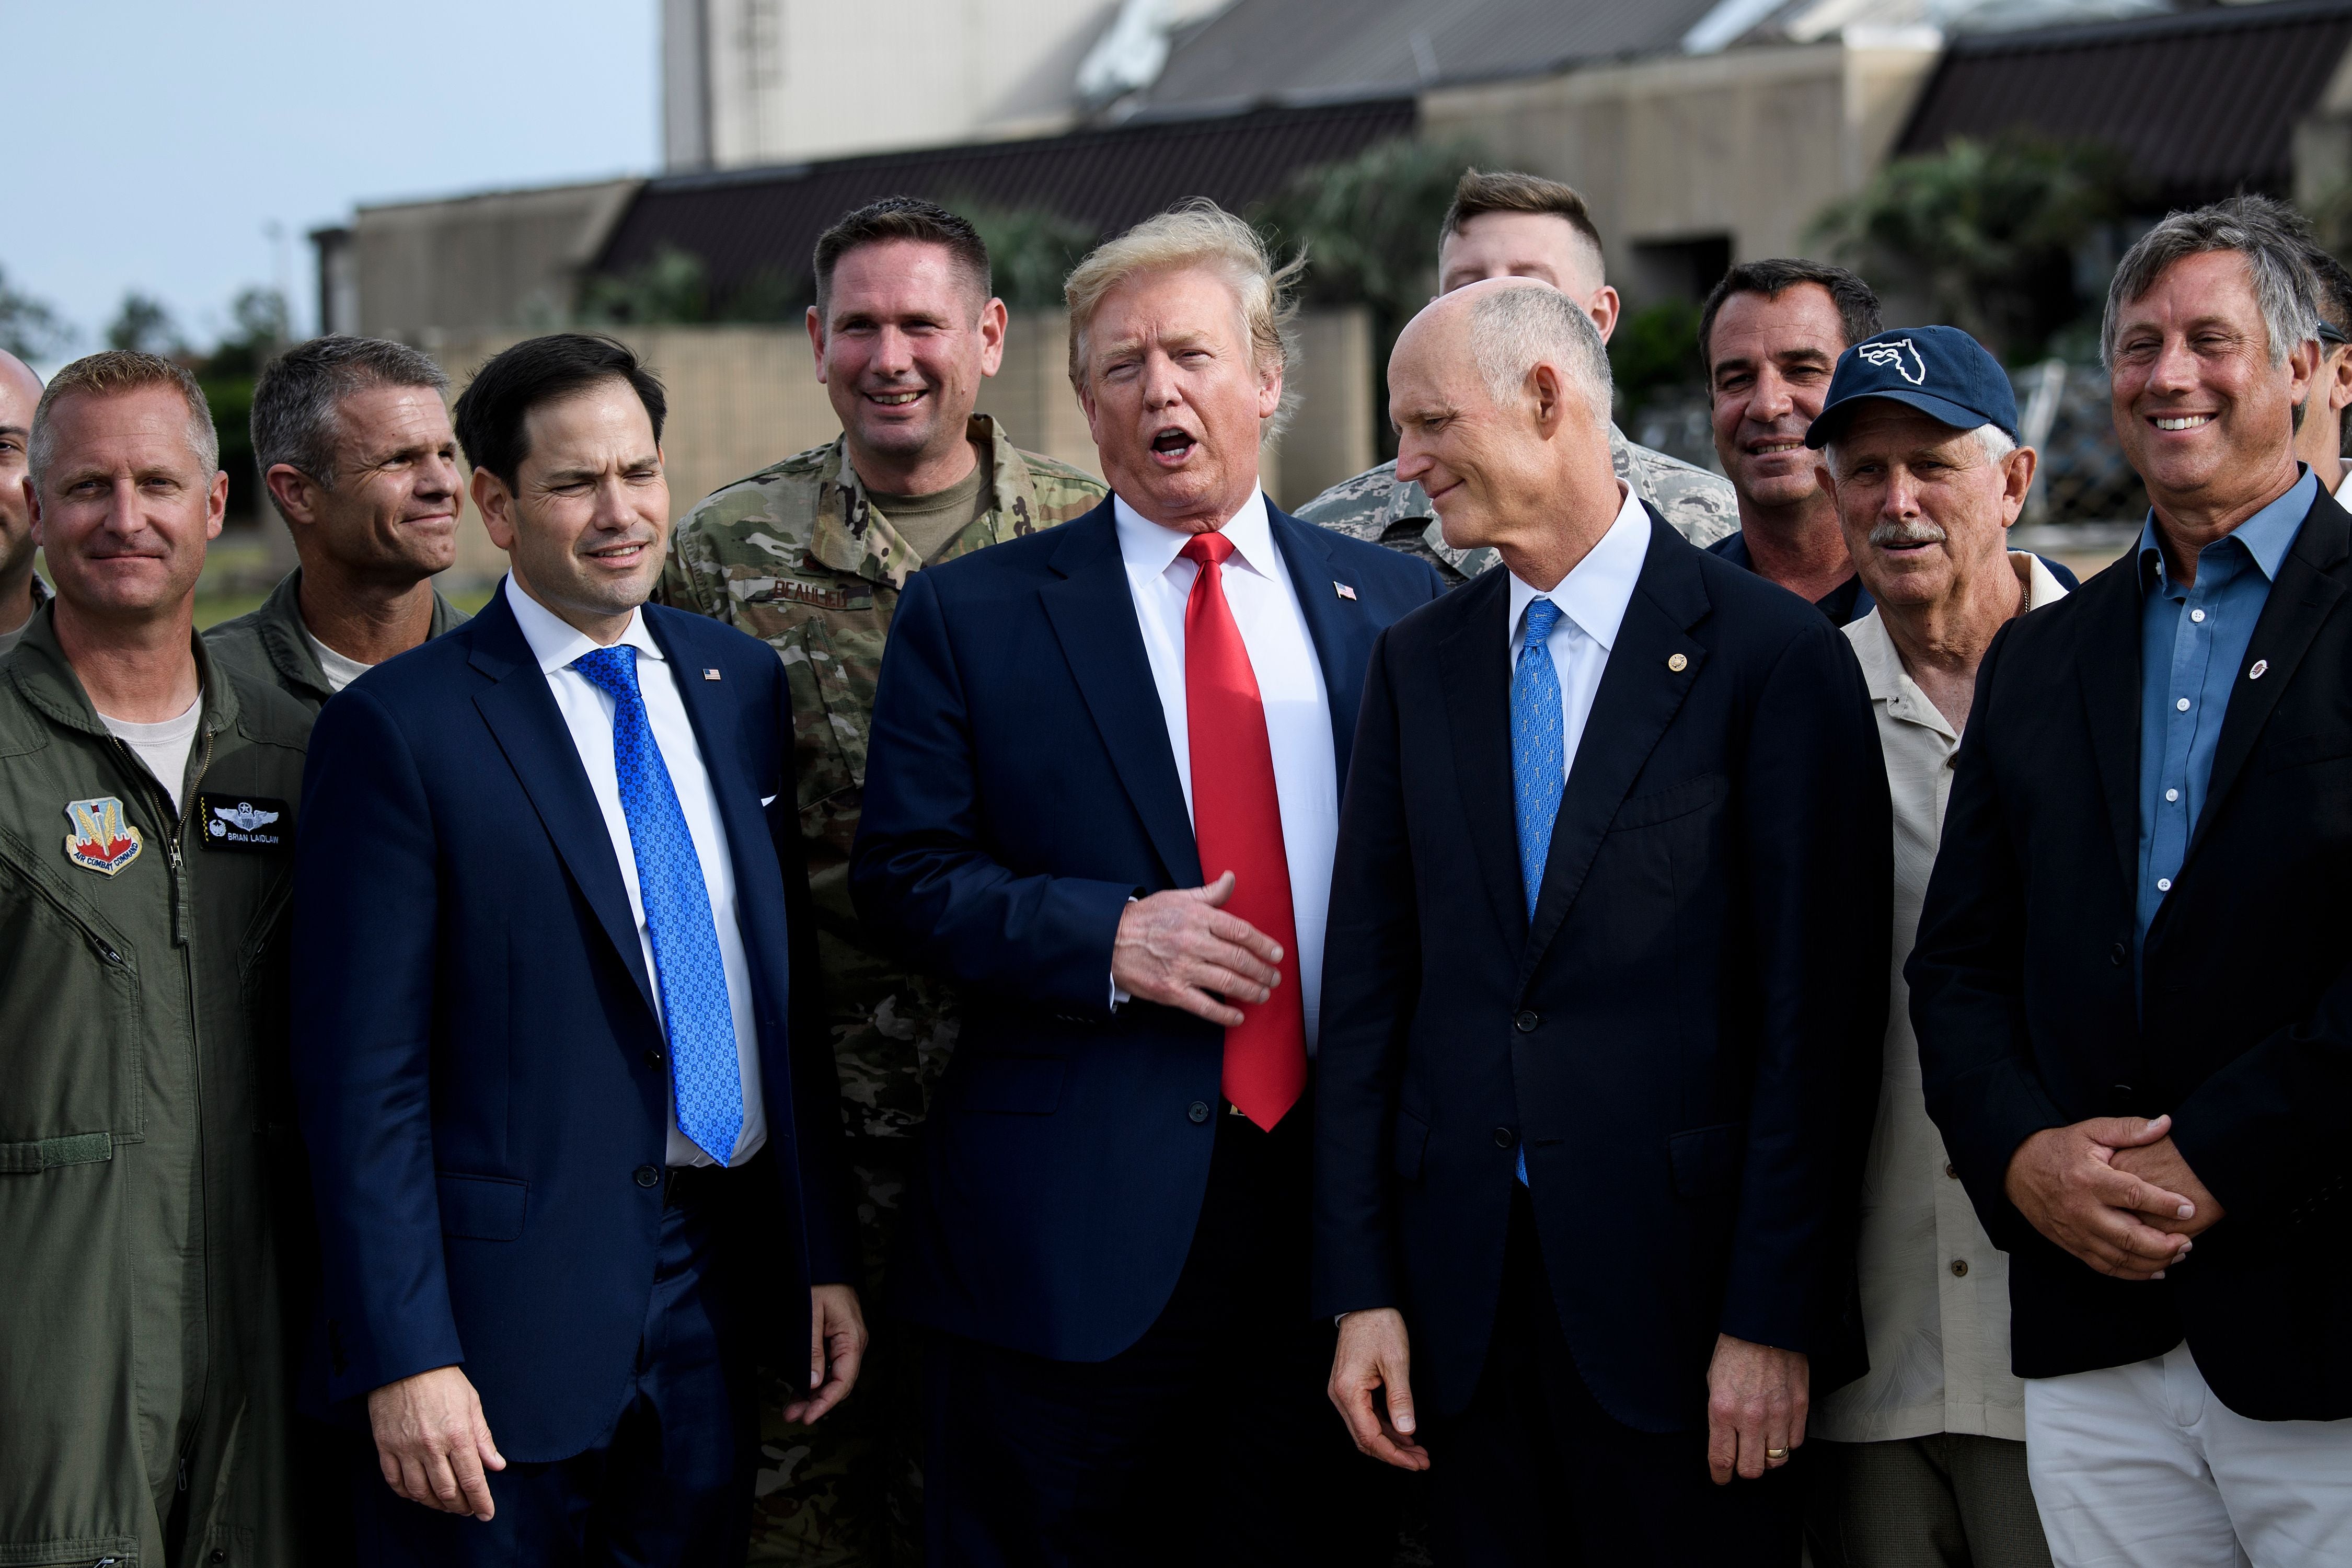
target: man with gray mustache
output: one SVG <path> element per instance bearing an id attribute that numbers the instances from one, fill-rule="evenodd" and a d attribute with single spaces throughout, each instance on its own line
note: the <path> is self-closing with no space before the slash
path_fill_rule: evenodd
<path id="1" fill-rule="evenodd" d="M 2044 561 L 2005 546 L 2035 474 L 2037 453 L 2019 444 L 2017 410 L 2009 378 L 1991 354 L 1957 328 L 1930 326 L 1877 333 L 1843 353 L 1806 445 L 1822 450 L 1816 474 L 1871 610 L 1843 627 L 1865 674 L 1894 807 L 1893 977 L 1878 1112 L 1865 1170 L 1857 1265 L 1870 1372 L 1822 1397 L 1811 1425 L 1820 1452 L 1811 1505 L 1814 1558 L 1827 1568 L 1871 1568 L 1927 1561 L 1968 1561 L 1986 1568 L 2045 1568 L 2050 1560 L 2026 1473 L 2022 1383 L 2010 1372 L 2008 1259 L 1985 1235 L 1927 1111 L 1902 970 L 1914 942 L 1980 661 L 2003 625 L 2067 593 Z"/>

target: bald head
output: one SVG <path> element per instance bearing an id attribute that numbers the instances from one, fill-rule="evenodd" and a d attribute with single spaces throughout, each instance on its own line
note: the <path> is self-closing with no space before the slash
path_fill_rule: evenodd
<path id="1" fill-rule="evenodd" d="M 30 535 L 30 504 L 25 489 L 30 428 L 42 389 L 41 381 L 19 358 L 0 350 L 0 634 L 15 629 L 30 614 L 30 582 L 34 548 Z"/>
<path id="2" fill-rule="evenodd" d="M 1422 483 L 1438 511 L 1447 542 L 1458 549 L 1492 543 L 1529 583 L 1547 589 L 1605 530 L 1620 506 L 1608 436 L 1612 388 L 1606 353 L 1597 329 L 1573 299 L 1547 286 L 1514 279 L 1475 282 L 1434 300 L 1402 332 L 1390 363 L 1391 412 L 1399 432 L 1398 478 Z"/>

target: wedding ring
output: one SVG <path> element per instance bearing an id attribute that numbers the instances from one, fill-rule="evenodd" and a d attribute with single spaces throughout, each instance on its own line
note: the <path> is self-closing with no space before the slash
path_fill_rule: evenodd
<path id="1" fill-rule="evenodd" d="M 1789 1450 L 1784 1447 L 1768 1447 L 1765 1451 L 1765 1456 L 1768 1460 L 1783 1460 L 1788 1458 Z"/>

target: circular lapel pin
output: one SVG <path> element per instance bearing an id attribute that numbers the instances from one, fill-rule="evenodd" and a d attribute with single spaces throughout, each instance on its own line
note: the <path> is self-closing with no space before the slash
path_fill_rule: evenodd
<path id="1" fill-rule="evenodd" d="M 2266 659 L 2257 659 L 2248 671 L 2248 679 L 2258 679 L 2266 672 L 2268 666 Z"/>
<path id="2" fill-rule="evenodd" d="M 1669 656 L 1666 661 L 1669 671 L 1679 673 L 1687 668 L 1688 660 L 1684 654 L 1678 652 Z"/>

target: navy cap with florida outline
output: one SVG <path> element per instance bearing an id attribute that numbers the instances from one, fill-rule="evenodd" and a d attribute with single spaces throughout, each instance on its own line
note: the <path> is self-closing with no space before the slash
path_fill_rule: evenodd
<path id="1" fill-rule="evenodd" d="M 1818 449 L 1832 438 L 1859 402 L 1881 398 L 1905 403 L 1955 428 L 1970 429 L 1990 423 L 2014 441 L 2020 440 L 2018 410 L 2010 377 L 1995 357 L 1967 332 L 1950 326 L 1930 325 L 1885 331 L 1849 348 L 1837 360 L 1827 400 L 1807 432 L 1806 446 Z"/>

